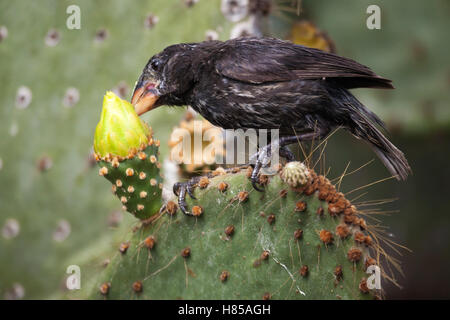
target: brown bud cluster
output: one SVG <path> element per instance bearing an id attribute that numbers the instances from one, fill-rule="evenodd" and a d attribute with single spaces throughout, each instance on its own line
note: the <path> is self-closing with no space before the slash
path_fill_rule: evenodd
<path id="1" fill-rule="evenodd" d="M 178 206 L 175 202 L 171 201 L 168 201 L 166 205 L 166 209 L 168 214 L 172 216 L 175 214 L 178 208 Z"/>
<path id="2" fill-rule="evenodd" d="M 335 186 L 325 177 L 321 175 L 317 175 L 312 169 L 309 169 L 309 175 L 310 177 L 307 183 L 303 187 L 294 189 L 302 194 L 309 196 L 316 193 L 319 199 L 328 203 L 328 214 L 333 217 L 342 216 L 344 221 L 346 224 L 359 226 L 361 230 L 366 230 L 367 226 L 365 220 L 357 216 L 357 210 L 355 206 L 351 204 L 349 200 L 346 199 L 343 193 L 337 191 Z M 302 209 L 306 209 L 306 202 L 304 208 L 300 200 L 296 205 L 295 211 L 302 211 Z M 340 228 L 344 233 L 337 233 L 341 238 L 346 236 L 345 233 L 345 228 Z M 318 208 L 317 214 L 320 215 L 324 212 Z M 368 239 L 366 245 L 370 245 L 372 239 Z"/>
<path id="3" fill-rule="evenodd" d="M 203 189 L 207 187 L 208 186 L 210 182 L 208 178 L 206 177 L 201 177 L 198 183 L 198 186 Z"/>
<path id="4" fill-rule="evenodd" d="M 320 240 L 325 244 L 331 244 L 333 241 L 333 234 L 329 231 L 325 230 L 321 230 L 319 234 Z"/>

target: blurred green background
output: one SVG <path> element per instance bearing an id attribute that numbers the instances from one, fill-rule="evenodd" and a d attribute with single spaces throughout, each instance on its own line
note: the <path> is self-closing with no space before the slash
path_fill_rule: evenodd
<path id="1" fill-rule="evenodd" d="M 129 215 L 121 212 L 119 202 L 111 195 L 109 183 L 98 176 L 91 152 L 94 128 L 99 118 L 103 93 L 112 89 L 129 99 L 134 83 L 151 55 L 174 43 L 202 41 L 211 33 L 226 41 L 236 24 L 226 20 L 220 10 L 220 0 L 151 0 L 135 2 L 96 0 L 71 1 L 43 0 L 0 1 L 0 298 L 43 299 L 78 296 L 65 290 L 66 268 L 72 264 L 81 266 L 83 290 L 89 290 L 90 280 L 116 251 L 119 241 L 137 221 Z M 300 16 L 295 15 L 297 2 L 289 0 L 274 1 L 269 21 L 265 21 L 274 36 L 287 37 L 293 20 L 309 19 L 333 39 L 338 54 L 352 58 L 372 68 L 376 73 L 393 80 L 396 90 L 354 90 L 355 94 L 387 123 L 393 141 L 406 155 L 415 174 L 405 183 L 389 180 L 352 193 L 357 202 L 379 199 L 398 199 L 391 203 L 376 207 L 382 211 L 395 211 L 388 215 L 375 215 L 387 227 L 387 238 L 408 247 L 412 251 L 400 250 L 404 276 L 397 276 L 401 289 L 386 281 L 382 284 L 388 298 L 450 298 L 450 221 L 447 194 L 450 190 L 448 158 L 450 135 L 450 77 L 448 32 L 450 25 L 450 0 L 415 1 L 301 0 Z M 368 147 L 344 132 L 339 132 L 328 141 L 325 161 L 331 178 L 339 176 L 350 162 L 349 171 L 356 169 L 376 157 Z M 160 108 L 144 116 L 161 142 L 161 155 L 167 154 L 169 133 L 184 115 L 184 109 Z M 388 177 L 388 173 L 376 158 L 367 166 L 343 180 L 342 190 L 346 191 Z M 367 6 L 375 4 L 381 8 L 381 30 L 370 30 L 366 28 Z M 68 5 L 78 5 L 81 11 L 81 29 L 69 30 L 66 25 Z"/>

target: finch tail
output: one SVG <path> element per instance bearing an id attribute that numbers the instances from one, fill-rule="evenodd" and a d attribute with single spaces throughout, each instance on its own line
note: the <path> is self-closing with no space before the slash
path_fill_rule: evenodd
<path id="1" fill-rule="evenodd" d="M 355 135 L 369 142 L 373 150 L 389 171 L 393 175 L 399 180 L 406 180 L 407 176 L 412 172 L 410 167 L 402 151 L 401 151 L 386 138 L 371 122 L 360 124 L 359 128 L 355 131 Z"/>
<path id="2" fill-rule="evenodd" d="M 341 108 L 344 107 L 349 111 L 351 122 L 351 125 L 346 127 L 355 136 L 369 143 L 373 150 L 389 171 L 393 175 L 399 180 L 406 180 L 407 176 L 412 173 L 412 171 L 402 151 L 389 141 L 376 126 L 377 125 L 381 126 L 384 130 L 384 124 L 381 119 L 363 105 L 348 91 L 344 89 L 338 89 L 342 99 L 339 103 Z"/>

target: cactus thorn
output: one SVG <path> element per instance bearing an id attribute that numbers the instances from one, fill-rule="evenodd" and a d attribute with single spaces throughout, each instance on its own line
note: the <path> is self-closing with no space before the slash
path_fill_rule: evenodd
<path id="1" fill-rule="evenodd" d="M 322 207 L 319 207 L 316 212 L 317 215 L 319 216 L 323 216 L 324 210 Z"/>
<path id="2" fill-rule="evenodd" d="M 147 196 L 147 192 L 145 191 L 141 191 L 139 195 L 141 199 L 148 197 Z"/>
<path id="3" fill-rule="evenodd" d="M 175 214 L 178 208 L 178 206 L 175 202 L 171 201 L 168 201 L 166 205 L 166 209 L 168 213 L 172 216 Z"/>
<path id="4" fill-rule="evenodd" d="M 153 249 L 154 245 L 155 247 L 156 241 L 156 240 L 154 236 L 151 235 L 149 236 L 144 240 L 144 244 L 149 250 Z"/>
<path id="5" fill-rule="evenodd" d="M 225 182 L 220 182 L 218 185 L 218 187 L 219 191 L 224 192 L 227 190 L 228 186 L 229 185 Z"/>
<path id="6" fill-rule="evenodd" d="M 108 282 L 106 282 L 102 284 L 99 289 L 101 294 L 105 296 L 106 295 L 108 294 L 111 286 L 112 285 Z"/>
<path id="7" fill-rule="evenodd" d="M 264 300 L 270 300 L 272 297 L 270 293 L 268 292 L 264 293 L 264 294 L 262 298 Z"/>
<path id="8" fill-rule="evenodd" d="M 336 226 L 336 233 L 341 239 L 345 239 L 350 233 L 349 227 L 345 224 L 338 224 L 340 225 Z"/>
<path id="9" fill-rule="evenodd" d="M 361 292 L 365 294 L 369 292 L 369 289 L 367 285 L 367 281 L 366 278 L 362 278 L 359 284 L 359 288 Z"/>
<path id="10" fill-rule="evenodd" d="M 203 214 L 203 208 L 200 206 L 193 206 L 192 209 L 192 215 L 198 217 Z"/>
<path id="11" fill-rule="evenodd" d="M 139 159 L 142 160 L 146 160 L 147 156 L 145 152 L 139 152 L 138 155 Z"/>
<path id="12" fill-rule="evenodd" d="M 307 207 L 307 203 L 304 201 L 298 201 L 295 206 L 295 211 L 298 212 L 303 212 L 305 211 Z"/>
<path id="13" fill-rule="evenodd" d="M 123 254 L 125 254 L 127 251 L 129 247 L 129 242 L 124 242 L 122 243 L 121 243 L 119 247 L 119 251 Z"/>
<path id="14" fill-rule="evenodd" d="M 360 249 L 356 248 L 352 248 L 348 251 L 347 255 L 348 259 L 352 262 L 357 262 L 361 259 L 362 253 Z"/>
<path id="15" fill-rule="evenodd" d="M 242 191 L 240 192 L 239 192 L 237 197 L 240 203 L 245 202 L 247 201 L 249 197 L 249 193 L 246 191 Z"/>
<path id="16" fill-rule="evenodd" d="M 340 281 L 341 280 L 343 276 L 343 272 L 342 267 L 343 266 L 340 265 L 336 266 L 334 270 L 334 274 L 336 278 L 337 281 Z"/>
<path id="17" fill-rule="evenodd" d="M 198 186 L 202 189 L 206 188 L 209 184 L 210 182 L 208 178 L 206 177 L 201 177 L 198 183 Z"/>
<path id="18" fill-rule="evenodd" d="M 221 272 L 220 277 L 220 281 L 223 282 L 224 282 L 229 278 L 230 274 L 228 271 L 225 270 Z"/>
<path id="19" fill-rule="evenodd" d="M 333 234 L 329 231 L 325 230 L 321 230 L 319 234 L 320 240 L 325 244 L 331 244 L 333 241 Z"/>
<path id="20" fill-rule="evenodd" d="M 132 284 L 132 288 L 135 293 L 141 293 L 143 289 L 143 285 L 141 281 L 136 281 Z"/>
<path id="21" fill-rule="evenodd" d="M 224 232 L 225 232 L 226 235 L 229 236 L 233 235 L 235 230 L 235 229 L 234 225 L 230 225 L 226 227 Z"/>
<path id="22" fill-rule="evenodd" d="M 303 265 L 299 271 L 299 272 L 302 277 L 306 277 L 308 274 L 309 270 L 307 265 Z"/>
<path id="23" fill-rule="evenodd" d="M 301 229 L 297 229 L 294 233 L 294 238 L 297 240 L 301 239 L 303 234 L 303 230 Z"/>
<path id="24" fill-rule="evenodd" d="M 191 251 L 192 250 L 188 247 L 187 247 L 183 249 L 181 253 L 181 255 L 183 258 L 187 258 L 190 257 Z"/>
<path id="25" fill-rule="evenodd" d="M 104 176 L 108 174 L 108 169 L 105 167 L 101 167 L 99 170 L 99 174 L 100 176 Z"/>

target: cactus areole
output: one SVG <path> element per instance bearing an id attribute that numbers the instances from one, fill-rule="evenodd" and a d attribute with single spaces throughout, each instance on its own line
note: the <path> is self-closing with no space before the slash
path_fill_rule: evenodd
<path id="1" fill-rule="evenodd" d="M 112 92 L 107 92 L 104 97 L 101 118 L 95 130 L 94 145 L 95 158 L 100 167 L 99 174 L 109 180 L 112 184 L 112 191 L 121 201 L 124 209 L 141 219 L 146 219 L 157 213 L 161 205 L 162 179 L 159 173 L 158 151 L 159 141 L 153 139 L 151 128 L 137 116 L 132 105 L 128 102 L 121 99 Z"/>

